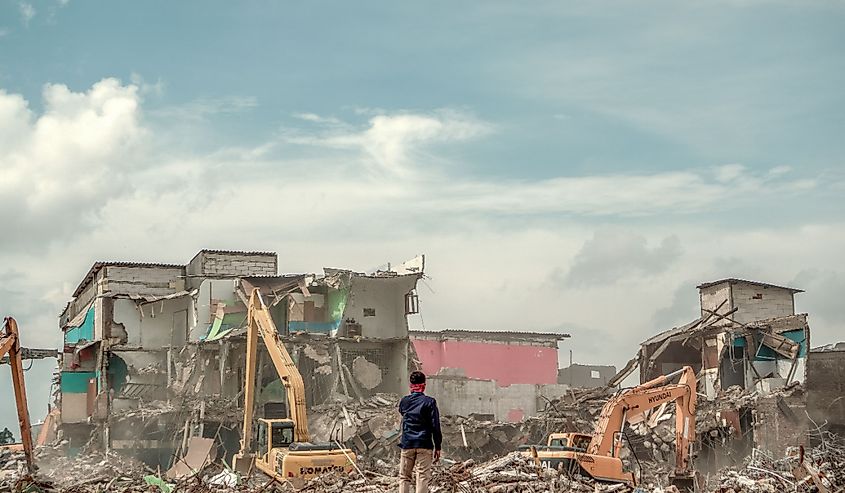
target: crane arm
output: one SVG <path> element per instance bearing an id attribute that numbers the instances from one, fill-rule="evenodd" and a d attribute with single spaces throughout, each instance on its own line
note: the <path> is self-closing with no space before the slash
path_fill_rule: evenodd
<path id="1" fill-rule="evenodd" d="M 247 332 L 247 356 L 245 386 L 245 404 L 243 438 L 242 448 L 248 447 L 251 440 L 252 421 L 254 410 L 255 384 L 257 357 L 257 344 L 259 336 L 264 342 L 276 370 L 286 391 L 289 418 L 294 422 L 294 440 L 298 442 L 307 442 L 311 440 L 308 430 L 305 391 L 303 379 L 298 369 L 278 335 L 277 328 L 257 288 L 252 291 L 249 301 Z"/>
<path id="2" fill-rule="evenodd" d="M 676 372 L 655 379 L 623 392 L 606 403 L 602 410 L 601 415 L 588 449 L 589 454 L 617 457 L 619 443 L 616 439 L 616 434 L 622 431 L 625 423 L 649 410 L 668 402 L 674 401 L 676 406 L 676 471 L 683 472 L 689 468 L 690 446 L 695 438 L 696 380 L 692 367 L 687 366 Z M 665 383 L 678 375 L 682 376 L 677 384 Z"/>
<path id="3" fill-rule="evenodd" d="M 0 358 L 8 354 L 11 373 L 21 436 L 28 470 L 33 472 L 33 447 L 31 427 L 28 410 L 21 353 L 21 348 L 17 323 L 13 317 L 6 317 L 4 321 L 4 328 L 0 335 Z"/>

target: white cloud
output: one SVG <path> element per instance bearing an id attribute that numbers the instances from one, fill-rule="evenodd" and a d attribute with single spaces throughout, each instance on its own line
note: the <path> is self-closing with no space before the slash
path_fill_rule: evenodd
<path id="1" fill-rule="evenodd" d="M 339 131 L 315 136 L 289 136 L 288 141 L 295 143 L 361 151 L 365 158 L 363 162 L 369 166 L 372 172 L 407 176 L 420 170 L 414 168 L 427 158 L 427 146 L 443 143 L 468 140 L 491 132 L 491 125 L 463 113 L 449 110 L 442 110 L 431 114 L 398 113 L 394 114 L 380 114 L 370 118 L 366 128 L 355 128 L 348 126 Z M 304 119 L 315 121 L 316 115 L 306 114 Z"/>
<path id="2" fill-rule="evenodd" d="M 337 125 L 342 123 L 338 118 L 332 117 L 327 117 L 323 116 L 313 113 L 296 113 L 291 115 L 301 120 L 315 123 L 331 125 Z"/>
<path id="3" fill-rule="evenodd" d="M 25 2 L 19 2 L 19 11 L 24 25 L 28 26 L 30 22 L 35 16 L 37 12 L 33 5 L 29 3 Z"/>
<path id="4" fill-rule="evenodd" d="M 740 164 L 727 164 L 716 168 L 715 171 L 716 178 L 719 182 L 728 183 L 737 178 L 743 175 L 747 168 Z"/>
<path id="5" fill-rule="evenodd" d="M 596 231 L 591 239 L 587 240 L 575 256 L 567 273 L 560 280 L 561 286 L 598 286 L 648 278 L 663 273 L 680 258 L 683 252 L 678 238 L 674 236 L 663 238 L 657 245 L 649 246 L 646 237 L 630 231 L 604 229 Z"/>
<path id="6" fill-rule="evenodd" d="M 133 152 L 144 135 L 139 119 L 139 100 L 136 86 L 124 86 L 114 79 L 103 79 L 86 92 L 73 92 L 63 85 L 46 85 L 43 92 L 44 110 L 40 115 L 34 114 L 22 96 L 0 92 L 0 203 L 0 221 L 22 234 L 7 239 L 9 243 L 37 242 L 60 238 L 82 224 L 111 198 L 119 195 L 127 190 L 126 176 L 135 156 Z"/>
<path id="7" fill-rule="evenodd" d="M 227 97 L 202 97 L 185 104 L 166 107 L 152 111 L 151 115 L 164 119 L 202 122 L 212 115 L 229 115 L 248 111 L 258 106 L 257 98 L 250 96 L 229 96 Z M 154 84 L 151 88 L 156 89 Z"/>
<path id="8" fill-rule="evenodd" d="M 130 77 L 131 83 L 139 88 L 142 95 L 152 95 L 160 98 L 164 93 L 165 87 L 165 83 L 160 77 L 153 83 L 147 81 L 144 77 L 137 73 L 133 72 Z"/>

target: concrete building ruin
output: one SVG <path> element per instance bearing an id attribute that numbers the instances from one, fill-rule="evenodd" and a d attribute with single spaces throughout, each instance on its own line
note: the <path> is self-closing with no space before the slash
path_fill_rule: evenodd
<path id="1" fill-rule="evenodd" d="M 722 402 L 717 415 L 722 424 L 703 437 L 700 463 L 718 467 L 728 465 L 720 462 L 732 456 L 744 457 L 755 447 L 777 456 L 782 455 L 788 446 L 807 445 L 807 400 L 804 387 L 810 343 L 810 330 L 806 314 L 795 314 L 794 296 L 803 290 L 754 281 L 730 278 L 699 284 L 700 313 L 696 319 L 684 325 L 660 333 L 643 342 L 637 359 L 629 363 L 627 370 L 639 365 L 641 383 L 686 365 L 692 366 L 699 378 L 699 392 L 706 395 L 708 401 Z"/>
<path id="2" fill-rule="evenodd" d="M 698 285 L 700 301 L 700 316 L 685 325 L 665 331 L 643 342 L 639 356 L 640 380 L 644 382 L 662 374 L 666 374 L 688 364 L 702 374 L 703 390 L 711 400 L 720 391 L 736 385 L 766 393 L 794 382 L 804 382 L 807 354 L 810 343 L 810 331 L 806 314 L 795 314 L 794 295 L 803 290 L 759 282 L 730 278 Z"/>
<path id="3" fill-rule="evenodd" d="M 58 386 L 61 430 L 72 451 L 86 445 L 93 435 L 97 444 L 108 449 L 140 449 L 148 462 L 166 463 L 188 436 L 218 436 L 231 455 L 237 447 L 243 382 L 246 301 L 253 288 L 258 288 L 267 302 L 276 325 L 306 381 L 309 404 L 319 404 L 335 394 L 361 398 L 380 392 L 404 392 L 409 368 L 408 316 L 418 312 L 417 282 L 423 275 L 424 261 L 421 256 L 392 270 L 366 274 L 343 269 L 325 269 L 323 274 L 279 274 L 276 253 L 202 250 L 186 265 L 122 262 L 96 262 L 82 279 L 59 319 L 64 340 Z M 258 416 L 264 417 L 286 416 L 283 388 L 265 357 L 259 361 Z"/>

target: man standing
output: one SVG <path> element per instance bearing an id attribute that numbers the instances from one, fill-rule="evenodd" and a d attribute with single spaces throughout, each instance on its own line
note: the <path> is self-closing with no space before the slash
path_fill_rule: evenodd
<path id="1" fill-rule="evenodd" d="M 399 473 L 400 481 L 400 493 L 409 493 L 414 467 L 417 471 L 416 493 L 428 493 L 431 476 L 432 463 L 436 463 L 440 459 L 442 438 L 439 413 L 435 399 L 424 394 L 426 377 L 421 371 L 413 371 L 410 376 L 410 394 L 402 398 L 399 404 L 399 411 L 402 416 L 402 433 L 400 443 L 401 453 Z"/>

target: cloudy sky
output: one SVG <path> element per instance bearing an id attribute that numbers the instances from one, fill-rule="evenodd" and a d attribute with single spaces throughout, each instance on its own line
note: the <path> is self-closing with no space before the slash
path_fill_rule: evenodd
<path id="1" fill-rule="evenodd" d="M 422 316 L 412 321 L 416 327 L 566 331 L 576 362 L 623 365 L 646 336 L 696 317 L 697 283 L 722 277 L 746 277 L 806 289 L 797 298 L 798 310 L 810 313 L 814 345 L 844 339 L 845 163 L 845 4 L 835 1 L 585 2 L 424 2 L 85 2 L 74 0 L 3 0 L 0 4 L 0 248 L 0 313 L 18 317 L 27 346 L 58 346 L 60 339 L 56 318 L 84 273 L 96 259 L 185 263 L 201 248 L 277 250 L 284 272 L 316 272 L 326 265 L 366 269 L 426 252 L 429 278 L 421 288 Z M 33 419 L 45 413 L 50 366 L 41 363 L 28 373 Z M 10 402 L 0 403 L 0 425 L 13 422 Z M 9 393 L 8 368 L 0 369 L 0 393 Z"/>

